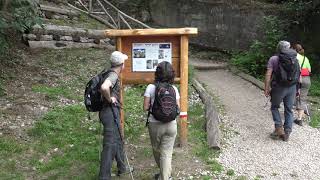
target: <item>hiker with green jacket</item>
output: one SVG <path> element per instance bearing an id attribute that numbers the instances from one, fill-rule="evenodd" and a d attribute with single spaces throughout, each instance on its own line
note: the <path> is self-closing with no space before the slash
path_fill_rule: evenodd
<path id="1" fill-rule="evenodd" d="M 304 49 L 301 44 L 296 44 L 292 47 L 297 51 L 297 58 L 299 62 L 301 70 L 301 87 L 300 92 L 296 99 L 296 108 L 298 112 L 298 116 L 297 119 L 294 120 L 294 124 L 295 123 L 301 126 L 302 126 L 302 120 L 305 114 L 304 111 L 308 112 L 307 110 L 307 106 L 306 104 L 308 92 L 311 85 L 310 75 L 311 73 L 311 66 L 309 60 L 305 55 L 304 53 Z"/>

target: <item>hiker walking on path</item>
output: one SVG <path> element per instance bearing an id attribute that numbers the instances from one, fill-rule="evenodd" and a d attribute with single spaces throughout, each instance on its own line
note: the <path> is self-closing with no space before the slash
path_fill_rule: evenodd
<path id="1" fill-rule="evenodd" d="M 105 100 L 102 109 L 99 113 L 100 120 L 103 125 L 103 150 L 101 153 L 100 170 L 99 175 L 99 179 L 104 180 L 111 180 L 111 171 L 113 159 L 115 158 L 117 163 L 118 172 L 117 176 L 131 170 L 125 164 L 123 145 L 119 128 L 120 128 L 120 109 L 119 105 L 120 99 L 120 87 L 119 76 L 122 71 L 124 67 L 124 62 L 128 57 L 128 56 L 118 51 L 116 51 L 111 54 L 110 60 L 111 62 L 111 67 L 110 72 L 105 80 L 101 86 L 101 92 Z"/>
<path id="2" fill-rule="evenodd" d="M 297 58 L 299 62 L 301 71 L 301 83 L 300 87 L 301 87 L 299 95 L 296 99 L 296 110 L 298 111 L 298 115 L 297 119 L 294 120 L 295 123 L 301 126 L 302 126 L 302 121 L 304 117 L 305 113 L 304 113 L 306 109 L 306 112 L 308 112 L 307 109 L 307 104 L 306 104 L 308 92 L 311 85 L 310 75 L 311 73 L 311 66 L 309 62 L 309 59 L 305 56 L 304 52 L 304 48 L 300 44 L 296 44 L 292 47 L 297 51 Z"/>
<path id="3" fill-rule="evenodd" d="M 296 86 L 299 79 L 300 73 L 300 69 L 296 58 L 297 54 L 295 50 L 290 49 L 290 43 L 286 41 L 281 41 L 278 43 L 277 50 L 278 54 L 271 57 L 268 62 L 266 74 L 265 79 L 265 96 L 271 96 L 271 110 L 274 123 L 275 127 L 275 131 L 271 135 L 272 138 L 281 139 L 287 142 L 292 131 L 293 115 L 292 110 L 296 94 L 297 86 Z M 284 125 L 282 122 L 279 110 L 281 101 L 284 103 Z M 270 90 L 270 83 L 271 85 L 271 93 Z"/>
<path id="4" fill-rule="evenodd" d="M 157 164 L 160 169 L 160 173 L 155 175 L 155 179 L 166 180 L 171 179 L 171 165 L 173 149 L 175 140 L 177 133 L 177 123 L 175 119 L 177 115 L 177 108 L 180 106 L 179 103 L 180 96 L 177 88 L 172 85 L 174 81 L 175 73 L 170 62 L 164 61 L 159 63 L 156 69 L 155 76 L 155 84 L 149 84 L 146 89 L 144 95 L 144 110 L 149 112 L 147 121 L 150 138 L 153 151 L 154 158 Z M 160 116 L 156 113 L 160 109 L 156 109 L 159 102 L 158 96 L 162 91 L 162 89 L 165 89 L 165 94 L 167 94 L 167 104 L 168 106 L 166 110 L 173 114 L 172 118 L 167 118 L 163 119 L 158 117 Z M 173 99 L 172 103 L 168 102 Z M 173 95 L 170 97 L 169 95 Z M 154 118 L 157 117 L 158 119 Z"/>

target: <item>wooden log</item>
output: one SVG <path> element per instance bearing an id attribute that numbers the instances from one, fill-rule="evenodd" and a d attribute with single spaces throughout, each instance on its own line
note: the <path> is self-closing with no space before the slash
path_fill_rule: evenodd
<path id="1" fill-rule="evenodd" d="M 206 127 L 207 135 L 207 142 L 209 147 L 215 149 L 220 149 L 220 142 L 219 117 L 213 102 L 212 98 L 209 93 L 207 93 L 204 87 L 195 79 L 193 79 L 192 82 L 193 87 L 194 87 L 199 94 L 200 97 L 205 106 Z"/>
<path id="2" fill-rule="evenodd" d="M 78 8 L 68 3 L 68 6 L 74 9 L 84 13 L 100 22 L 104 24 L 113 29 L 117 29 L 117 28 L 107 21 L 100 17 L 93 14 L 91 14 L 88 12 Z"/>
<path id="3" fill-rule="evenodd" d="M 149 28 L 150 30 L 151 27 L 145 24 L 140 21 L 135 19 L 121 11 L 113 5 L 108 1 L 106 0 L 102 0 L 106 3 L 120 14 L 139 24 L 146 28 Z M 120 29 L 120 26 L 119 27 Z"/>
<path id="4" fill-rule="evenodd" d="M 112 21 L 115 27 L 120 28 L 116 26 L 118 25 L 117 24 L 113 18 L 108 12 L 103 5 L 99 0 L 97 0 L 97 1 L 101 7 L 107 15 Z"/>
<path id="5" fill-rule="evenodd" d="M 141 29 L 123 30 L 114 30 L 116 29 L 105 30 L 105 35 L 108 36 L 116 37 L 117 36 L 170 36 L 189 35 L 197 35 L 197 28 L 172 28 L 168 29 Z"/>
<path id="6" fill-rule="evenodd" d="M 69 9 L 64 9 L 50 6 L 44 5 L 40 5 L 40 9 L 43 11 L 47 11 L 60 14 L 71 16 L 78 16 L 81 14 L 77 12 Z"/>

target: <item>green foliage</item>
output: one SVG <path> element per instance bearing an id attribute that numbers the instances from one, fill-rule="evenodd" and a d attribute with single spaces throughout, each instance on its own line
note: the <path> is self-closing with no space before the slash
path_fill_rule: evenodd
<path id="1" fill-rule="evenodd" d="M 233 169 L 228 169 L 226 174 L 229 176 L 234 176 L 235 174 L 235 173 Z"/>
<path id="2" fill-rule="evenodd" d="M 40 18 L 38 12 L 37 5 L 35 1 L 29 0 L 5 0 L 1 3 L 0 4 L 0 9 L 3 11 L 0 11 L 0 45 L 1 43 L 0 49 L 0 53 L 4 53 L 6 51 L 10 44 L 12 32 L 13 31 L 22 33 L 30 30 L 32 26 L 36 24 L 40 24 Z"/>
<path id="3" fill-rule="evenodd" d="M 259 78 L 263 77 L 265 71 L 268 58 L 274 54 L 275 54 L 276 47 L 278 42 L 284 35 L 283 29 L 287 26 L 285 22 L 279 19 L 275 16 L 265 16 L 260 28 L 264 30 L 264 35 L 263 42 L 256 40 L 252 44 L 247 52 L 238 53 L 234 54 L 231 60 L 233 65 L 247 73 L 255 77 Z"/>

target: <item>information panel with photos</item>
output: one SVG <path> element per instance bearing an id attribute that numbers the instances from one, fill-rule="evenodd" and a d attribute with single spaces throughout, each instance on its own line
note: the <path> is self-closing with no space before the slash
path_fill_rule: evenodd
<path id="1" fill-rule="evenodd" d="M 137 72 L 141 71 L 144 72 L 148 71 L 153 72 L 156 70 L 157 65 L 163 61 L 167 61 L 171 63 L 172 63 L 172 44 L 170 43 L 133 43 L 132 46 L 132 70 L 133 72 Z"/>

